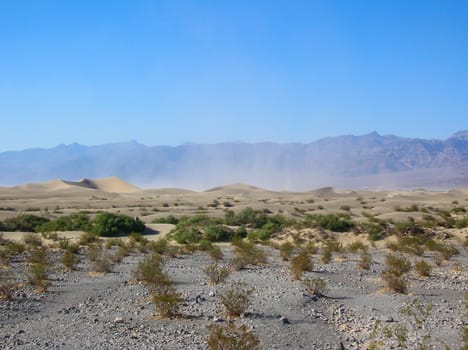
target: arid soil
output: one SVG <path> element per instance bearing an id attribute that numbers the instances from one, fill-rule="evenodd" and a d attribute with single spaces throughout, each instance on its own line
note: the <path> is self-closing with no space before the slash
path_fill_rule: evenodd
<path id="1" fill-rule="evenodd" d="M 468 235 L 468 229 L 437 229 L 437 237 L 457 247 L 459 254 L 441 262 L 434 252 L 426 252 L 421 256 L 406 255 L 413 264 L 422 258 L 434 267 L 429 277 L 421 277 L 412 270 L 407 276 L 409 293 L 401 294 L 388 290 L 380 274 L 384 268 L 385 255 L 390 252 L 385 241 L 377 241 L 373 247 L 366 234 L 324 232 L 336 238 L 345 247 L 358 239 L 368 245 L 372 260 L 369 271 L 358 268 L 359 254 L 344 250 L 334 253 L 330 263 L 322 263 L 320 251 L 311 256 L 314 263 L 313 271 L 305 273 L 305 277 L 317 277 L 326 281 L 328 288 L 321 296 L 308 293 L 300 281 L 293 280 L 288 261 L 282 261 L 278 250 L 268 245 L 260 246 L 267 256 L 267 263 L 232 272 L 226 283 L 211 286 L 202 269 L 212 262 L 206 251 L 166 258 L 165 270 L 174 282 L 183 299 L 179 318 L 159 318 L 146 286 L 133 280 L 132 273 L 140 260 L 149 254 L 135 251 L 111 268 L 111 272 L 100 275 L 91 273 L 92 268 L 86 256 L 88 247 L 81 247 L 77 271 L 65 271 L 60 262 L 64 251 L 51 248 L 48 256 L 52 262 L 51 285 L 46 293 L 39 293 L 27 283 L 27 265 L 21 255 L 1 270 L 13 277 L 20 285 L 12 300 L 0 300 L 0 349 L 207 349 L 208 325 L 226 324 L 227 320 L 219 300 L 219 294 L 237 280 L 254 289 L 249 309 L 235 322 L 245 324 L 259 339 L 261 349 L 371 349 L 399 349 L 397 334 L 407 332 L 403 348 L 415 349 L 426 341 L 428 349 L 462 349 L 462 327 L 467 325 L 465 294 L 468 290 L 467 249 L 463 244 Z M 250 207 L 299 218 L 309 213 L 325 213 L 346 212 L 357 222 L 366 220 L 365 211 L 382 220 L 422 219 L 426 215 L 435 215 L 438 210 L 450 211 L 455 207 L 468 208 L 468 191 L 428 192 L 423 190 L 406 192 L 394 191 L 370 192 L 340 191 L 328 188 L 304 193 L 273 192 L 242 185 L 225 186 L 201 193 L 174 189 L 141 191 L 118 193 L 118 185 L 102 182 L 92 188 L 55 183 L 0 189 L 0 220 L 24 213 L 54 217 L 82 211 L 91 214 L 103 210 L 137 216 L 148 224 L 148 240 L 157 240 L 167 234 L 173 226 L 168 224 L 151 224 L 153 219 L 171 214 L 176 216 L 200 214 L 223 217 L 225 209 L 239 210 Z M 233 247 L 227 243 L 221 243 L 224 259 L 219 264 L 228 265 L 234 256 Z M 312 232 L 290 230 L 276 236 L 283 241 L 293 234 L 306 236 Z M 22 232 L 4 232 L 3 239 L 22 241 Z M 83 233 L 79 232 L 59 232 L 58 235 L 73 241 Z M 431 310 L 423 315 L 418 305 Z M 400 210 L 417 205 L 417 211 Z M 110 192 L 103 191 L 99 186 L 114 190 Z M 44 240 L 45 244 L 54 245 L 54 241 Z"/>

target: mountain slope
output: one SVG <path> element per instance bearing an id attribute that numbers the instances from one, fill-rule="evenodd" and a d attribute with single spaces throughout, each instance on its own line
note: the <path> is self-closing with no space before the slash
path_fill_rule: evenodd
<path id="1" fill-rule="evenodd" d="M 307 144 L 246 143 L 188 144 L 174 147 L 162 146 L 149 147 L 133 142 L 88 147 L 79 144 L 61 145 L 51 149 L 35 149 L 0 153 L 0 185 L 12 185 L 20 183 L 45 181 L 52 178 L 97 178 L 115 176 L 145 187 L 180 187 L 198 189 L 205 189 L 228 183 L 247 183 L 264 188 L 296 190 L 304 190 L 326 186 L 347 187 L 394 188 L 423 187 L 435 189 L 462 187 L 468 186 L 468 131 L 461 131 L 446 140 L 431 140 L 404 138 L 395 136 L 382 136 L 374 132 L 363 136 L 343 136 L 323 139 Z"/>

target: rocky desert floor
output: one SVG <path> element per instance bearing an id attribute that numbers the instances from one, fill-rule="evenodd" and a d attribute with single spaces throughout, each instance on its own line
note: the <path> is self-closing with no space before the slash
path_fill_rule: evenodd
<path id="1" fill-rule="evenodd" d="M 87 247 L 82 247 L 77 255 L 80 260 L 76 271 L 65 271 L 60 262 L 64 251 L 55 247 L 52 241 L 43 240 L 43 244 L 50 244 L 49 257 L 51 263 L 50 286 L 46 292 L 39 292 L 27 283 L 27 266 L 23 255 L 16 256 L 1 270 L 20 283 L 12 300 L 0 300 L 0 349 L 206 349 L 210 324 L 225 325 L 228 321 L 218 297 L 235 282 L 240 281 L 253 290 L 249 307 L 235 323 L 246 325 L 259 339 L 261 349 L 445 349 L 463 349 L 462 330 L 468 323 L 465 295 L 468 290 L 468 253 L 464 242 L 468 235 L 467 229 L 439 229 L 438 236 L 458 248 L 459 254 L 441 262 L 434 252 L 427 251 L 421 256 L 405 255 L 413 264 L 422 259 L 434 266 L 429 277 L 420 277 L 413 270 L 407 274 L 408 290 L 406 294 L 395 293 L 387 289 L 381 277 L 388 251 L 385 241 L 369 242 L 365 233 L 325 233 L 337 239 L 345 247 L 358 239 L 368 245 L 372 260 L 369 270 L 359 269 L 359 254 L 345 250 L 334 252 L 330 263 L 322 263 L 320 251 L 310 255 L 315 266 L 303 276 L 324 279 L 328 288 L 319 296 L 306 291 L 302 283 L 293 279 L 290 270 L 290 262 L 282 259 L 277 249 L 267 244 L 258 246 L 267 255 L 267 263 L 232 272 L 225 283 L 211 285 L 202 270 L 213 261 L 206 252 L 179 253 L 165 259 L 165 269 L 183 298 L 179 317 L 159 318 L 146 285 L 134 281 L 132 272 L 148 253 L 133 251 L 104 274 L 94 274 L 87 258 Z M 427 214 L 456 207 L 468 208 L 468 191 L 435 192 L 419 191 L 341 191 L 325 189 L 303 193 L 272 192 L 240 185 L 222 187 L 201 193 L 171 189 L 122 193 L 72 186 L 55 185 L 1 189 L 0 194 L 0 220 L 28 212 L 53 217 L 84 211 L 91 214 L 103 210 L 140 217 L 150 229 L 149 240 L 157 240 L 166 235 L 174 226 L 167 224 L 150 224 L 154 219 L 170 214 L 175 216 L 201 214 L 221 217 L 226 208 L 236 211 L 246 207 L 261 208 L 292 217 L 299 217 L 314 212 L 349 212 L 355 221 L 365 220 L 364 211 L 383 219 L 406 219 L 410 216 L 417 220 Z M 224 257 L 218 264 L 229 265 L 234 256 L 234 247 L 228 243 L 220 243 Z M 3 239 L 21 241 L 25 235 L 20 232 L 3 232 Z M 58 236 L 73 241 L 83 233 L 79 232 L 57 232 Z M 418 205 L 418 211 L 395 210 Z M 283 232 L 278 238 L 285 240 L 291 232 Z M 115 253 L 115 247 L 108 250 Z"/>

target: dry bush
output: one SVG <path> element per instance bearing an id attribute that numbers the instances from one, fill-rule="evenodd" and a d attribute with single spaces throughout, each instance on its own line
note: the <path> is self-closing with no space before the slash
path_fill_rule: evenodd
<path id="1" fill-rule="evenodd" d="M 225 266 L 221 266 L 216 263 L 213 263 L 204 268 L 203 271 L 211 284 L 217 284 L 225 282 L 225 280 L 229 277 L 230 273 L 230 269 L 229 268 Z"/>
<path id="2" fill-rule="evenodd" d="M 358 263 L 358 267 L 361 269 L 365 270 L 369 270 L 372 262 L 372 256 L 369 252 L 365 251 L 360 254 L 360 259 Z"/>
<path id="3" fill-rule="evenodd" d="M 45 262 L 40 262 L 32 264 L 29 269 L 28 274 L 28 279 L 30 284 L 36 287 L 39 292 L 46 292 L 49 286 L 50 286 L 49 275 L 50 266 L 48 262 L 44 261 Z"/>
<path id="4" fill-rule="evenodd" d="M 111 271 L 111 266 L 112 268 L 113 262 L 111 256 L 105 251 L 101 251 L 97 256 L 93 262 L 92 260 L 92 270 L 93 272 L 102 273 L 107 273 Z"/>
<path id="5" fill-rule="evenodd" d="M 240 241 L 235 244 L 235 256 L 231 262 L 231 267 L 235 270 L 240 270 L 245 268 L 249 265 L 256 265 L 265 264 L 267 261 L 264 251 L 256 246 L 253 242 L 248 242 Z"/>
<path id="6" fill-rule="evenodd" d="M 223 260 L 224 256 L 222 251 L 220 247 L 215 245 L 212 245 L 211 249 L 208 250 L 209 257 L 214 260 L 216 261 L 220 261 Z"/>
<path id="7" fill-rule="evenodd" d="M 177 289 L 173 286 L 172 283 L 159 285 L 152 290 L 152 300 L 155 305 L 156 309 L 160 316 L 165 318 L 178 316 L 181 303 L 182 303 L 183 299 Z M 169 280 L 167 276 L 165 277 Z"/>
<path id="8" fill-rule="evenodd" d="M 400 276 L 395 275 L 387 273 L 384 273 L 381 275 L 383 280 L 385 281 L 388 288 L 395 292 L 405 294 L 407 293 L 408 285 L 407 280 Z"/>
<path id="9" fill-rule="evenodd" d="M 244 325 L 236 326 L 233 321 L 225 325 L 219 325 L 215 324 L 209 326 L 209 335 L 207 341 L 208 349 L 213 350 L 254 350 L 259 349 L 259 341 L 255 334 Z"/>
<path id="10" fill-rule="evenodd" d="M 294 250 L 294 246 L 292 243 L 288 242 L 285 242 L 280 245 L 279 244 L 279 249 L 280 255 L 283 261 L 289 261 L 292 256 Z"/>
<path id="11" fill-rule="evenodd" d="M 32 233 L 27 233 L 23 234 L 23 242 L 27 245 L 34 248 L 34 247 L 38 247 L 42 245 L 42 240 L 39 234 L 30 232 Z"/>
<path id="12" fill-rule="evenodd" d="M 15 295 L 15 293 L 18 289 L 18 284 L 14 282 L 14 279 L 11 275 L 7 273 L 2 270 L 0 270 L 0 300 L 13 300 Z"/>
<path id="13" fill-rule="evenodd" d="M 328 290 L 327 282 L 324 279 L 320 278 L 305 278 L 301 281 L 307 292 L 307 293 L 315 295 L 319 297 L 323 297 Z"/>
<path id="14" fill-rule="evenodd" d="M 164 262 L 163 258 L 159 255 L 154 254 L 150 256 L 143 258 L 138 264 L 136 268 L 132 273 L 134 278 L 138 281 L 143 282 L 149 286 L 165 284 L 169 284 L 167 277 L 163 271 Z"/>
<path id="15" fill-rule="evenodd" d="M 386 282 L 388 288 L 398 293 L 407 293 L 407 280 L 402 276 L 411 270 L 411 265 L 410 261 L 406 258 L 402 256 L 392 255 L 394 254 L 387 254 L 385 260 L 385 270 L 381 274 L 382 279 Z"/>
<path id="16" fill-rule="evenodd" d="M 401 276 L 411 270 L 411 262 L 406 258 L 405 257 L 392 254 L 387 254 L 385 258 L 385 262 L 386 272 L 397 276 Z"/>
<path id="17" fill-rule="evenodd" d="M 122 245 L 124 246 L 118 246 L 117 251 L 113 254 L 111 255 L 111 259 L 113 263 L 120 263 L 124 257 L 125 257 L 129 255 L 129 250 L 126 245 Z"/>
<path id="18" fill-rule="evenodd" d="M 429 277 L 431 273 L 433 267 L 424 260 L 419 260 L 414 266 L 414 268 L 417 274 L 421 276 Z"/>
<path id="19" fill-rule="evenodd" d="M 81 245 L 87 245 L 94 244 L 98 244 L 103 241 L 102 240 L 99 236 L 93 233 L 84 233 L 80 236 L 79 243 Z"/>
<path id="20" fill-rule="evenodd" d="M 361 250 L 363 252 L 367 251 L 368 250 L 368 246 L 366 245 L 361 241 L 355 241 L 347 246 L 346 249 L 348 251 L 351 253 L 356 253 Z"/>
<path id="21" fill-rule="evenodd" d="M 250 305 L 251 301 L 251 294 L 253 293 L 253 289 L 249 288 L 246 284 L 239 282 L 233 284 L 227 289 L 222 292 L 219 297 L 221 304 L 224 306 L 226 315 L 229 317 L 238 317 L 247 310 Z"/>
<path id="22" fill-rule="evenodd" d="M 332 256 L 332 250 L 325 248 L 322 252 L 322 256 L 321 261 L 325 264 L 326 264 L 330 263 Z"/>
<path id="23" fill-rule="evenodd" d="M 304 251 L 301 251 L 301 252 L 292 258 L 290 262 L 290 269 L 294 279 L 299 280 L 303 274 L 303 273 L 309 271 L 310 273 L 313 269 L 313 263 L 308 253 Z"/>
<path id="24" fill-rule="evenodd" d="M 72 251 L 66 250 L 63 256 L 61 261 L 65 268 L 71 271 L 76 269 L 79 262 L 79 259 L 71 252 Z"/>

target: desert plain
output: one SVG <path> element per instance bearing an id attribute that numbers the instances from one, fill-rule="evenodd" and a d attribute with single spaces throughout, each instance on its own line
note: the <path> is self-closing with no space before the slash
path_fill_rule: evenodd
<path id="1" fill-rule="evenodd" d="M 11 242 L 24 243 L 24 250 L 15 254 L 3 254 L 1 283 L 11 285 L 11 293 L 0 300 L 0 349 L 209 349 L 208 340 L 214 325 L 226 330 L 232 324 L 256 338 L 261 349 L 467 349 L 468 231 L 464 222 L 468 216 L 468 189 L 433 192 L 422 189 L 407 191 L 359 191 L 324 188 L 299 193 L 267 190 L 242 184 L 227 185 L 200 192 L 178 189 L 141 189 L 116 178 L 69 181 L 59 180 L 0 189 L 0 221 L 4 222 L 22 215 L 35 215 L 51 220 L 79 213 L 93 217 L 102 211 L 137 218 L 147 227 L 137 240 L 126 235 L 118 235 L 118 244 L 107 243 L 117 237 L 103 237 L 93 245 L 110 256 L 116 253 L 119 244 L 127 247 L 126 254 L 103 272 L 95 271 L 90 256 L 91 245 L 82 243 L 73 254 L 78 261 L 74 269 L 66 269 L 62 263 L 67 244 L 79 243 L 84 231 L 56 231 L 46 234 L 16 231 L 1 232 L 1 247 L 4 251 Z M 174 230 L 179 227 L 165 219 L 202 216 L 212 218 L 234 233 L 240 227 L 221 222 L 230 214 L 235 215 L 248 209 L 269 217 L 284 217 L 288 222 L 277 226 L 266 237 L 250 234 L 256 230 L 247 223 L 243 229 L 247 234 L 245 240 L 263 254 L 264 260 L 234 268 L 233 263 L 239 250 L 239 242 L 233 244 L 226 240 L 212 243 L 222 254 L 216 258 L 216 265 L 230 271 L 225 282 L 212 283 L 204 270 L 215 261 L 200 242 L 186 244 L 174 240 Z M 161 253 L 165 272 L 180 297 L 177 314 L 163 317 L 157 308 L 148 284 L 134 276 L 140 261 L 156 254 L 153 248 L 164 238 L 173 249 Z M 36 246 L 45 246 L 49 264 L 46 289 L 30 284 L 31 255 Z M 220 299 L 238 281 L 250 294 L 246 309 L 237 317 L 228 315 Z M 385 277 L 389 272 L 388 255 L 404 259 L 411 267 L 399 276 L 405 284 L 404 290 L 395 290 Z M 305 253 L 311 264 L 295 275 L 291 268 L 295 257 Z M 320 219 L 328 215 L 351 224 L 343 229 L 320 224 Z M 305 281 L 322 281 L 322 288 L 311 290 Z M 423 274 L 415 267 L 423 261 L 430 269 Z M 36 235 L 41 242 L 30 248 L 31 235 Z"/>

